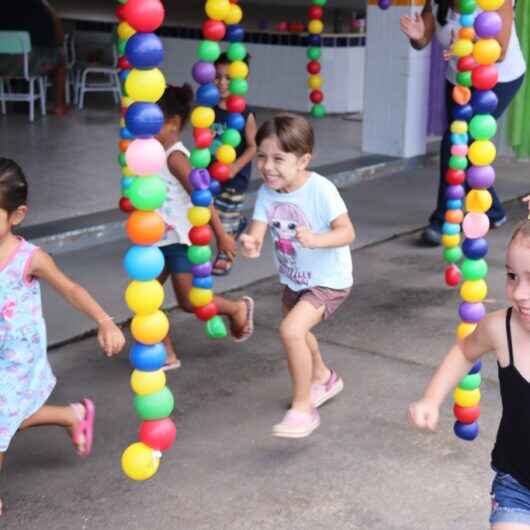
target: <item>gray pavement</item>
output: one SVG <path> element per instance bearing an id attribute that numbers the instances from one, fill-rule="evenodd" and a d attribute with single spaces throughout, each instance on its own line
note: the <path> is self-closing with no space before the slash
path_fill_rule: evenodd
<path id="1" fill-rule="evenodd" d="M 294 441 L 272 439 L 269 428 L 282 416 L 289 399 L 289 378 L 277 334 L 280 289 L 275 281 L 262 278 L 272 271 L 265 266 L 253 276 L 241 262 L 231 280 L 253 284 L 232 292 L 233 297 L 245 292 L 257 300 L 255 337 L 242 345 L 209 341 L 203 336 L 201 324 L 179 311 L 171 312 L 172 331 L 183 360 L 183 368 L 168 377 L 177 402 L 173 414 L 179 433 L 174 448 L 164 456 L 157 476 L 147 483 L 133 483 L 123 477 L 118 464 L 122 450 L 135 439 L 138 422 L 133 413 L 126 355 L 110 361 L 100 355 L 93 337 L 52 350 L 50 358 L 59 381 L 51 402 L 68 402 L 86 395 L 94 398 L 98 407 L 94 453 L 88 461 L 77 460 L 66 436 L 59 429 L 43 428 L 20 434 L 12 445 L 1 480 L 1 490 L 10 511 L 0 526 L 11 529 L 142 529 L 215 530 L 270 529 L 477 530 L 487 528 L 490 475 L 488 464 L 500 409 L 494 362 L 485 360 L 480 438 L 471 444 L 457 440 L 452 434 L 451 402 L 445 405 L 437 435 L 420 434 L 408 426 L 405 417 L 407 404 L 418 396 L 452 340 L 457 320 L 458 293 L 443 286 L 440 250 L 417 247 L 415 230 L 422 224 L 432 199 L 425 189 L 432 188 L 432 172 L 423 170 L 417 175 L 413 173 L 364 183 L 344 191 L 360 236 L 354 254 L 358 284 L 340 313 L 317 329 L 324 355 L 345 380 L 345 391 L 322 409 L 322 425 L 309 439 Z M 504 247 L 516 221 L 525 217 L 527 211 L 516 201 L 509 206 L 509 223 L 490 235 L 489 307 L 500 307 L 504 296 Z M 528 164 L 502 166 L 499 190 L 502 197 L 513 198 L 527 190 Z M 105 251 L 93 252 L 97 261 L 81 270 L 68 255 L 81 280 L 104 263 Z M 56 311 L 67 328 L 70 313 L 48 299 L 50 328 Z M 123 287 L 99 270 L 100 287 L 115 292 Z"/>

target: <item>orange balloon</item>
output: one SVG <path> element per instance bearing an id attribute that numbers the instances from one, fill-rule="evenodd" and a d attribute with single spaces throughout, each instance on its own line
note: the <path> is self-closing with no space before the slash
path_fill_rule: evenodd
<path id="1" fill-rule="evenodd" d="M 459 31 L 458 36 L 460 39 L 464 39 L 473 40 L 475 37 L 475 32 L 473 28 L 471 27 L 464 27 L 466 28 L 461 28 Z"/>
<path id="2" fill-rule="evenodd" d="M 463 222 L 464 214 L 462 210 L 447 210 L 445 214 L 445 220 L 449 223 L 456 224 L 460 224 Z"/>
<path id="3" fill-rule="evenodd" d="M 165 223 L 158 213 L 154 212 L 140 211 L 135 211 L 129 216 L 126 227 L 126 231 L 129 238 L 132 242 L 138 245 L 150 245 L 155 243 L 161 239 L 165 230 Z"/>
<path id="4" fill-rule="evenodd" d="M 120 140 L 118 145 L 121 152 L 125 152 L 130 144 L 131 144 L 131 140 Z"/>
<path id="5" fill-rule="evenodd" d="M 452 94 L 453 101 L 460 105 L 465 105 L 470 101 L 471 97 L 471 90 L 467 87 L 459 85 L 455 85 L 453 89 Z"/>

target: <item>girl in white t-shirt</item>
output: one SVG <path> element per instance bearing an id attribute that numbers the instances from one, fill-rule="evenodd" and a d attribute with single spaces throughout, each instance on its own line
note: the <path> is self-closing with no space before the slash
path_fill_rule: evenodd
<path id="1" fill-rule="evenodd" d="M 189 313 L 195 311 L 188 298 L 189 291 L 192 287 L 192 266 L 187 257 L 188 247 L 191 243 L 188 234 L 191 227 L 187 215 L 189 209 L 192 205 L 190 198 L 192 188 L 188 180 L 191 169 L 189 161 L 189 152 L 180 140 L 181 132 L 188 120 L 193 102 L 193 89 L 186 84 L 181 87 L 168 86 L 162 98 L 158 103 L 164 114 L 165 122 L 157 138 L 166 150 L 167 158 L 161 176 L 166 185 L 166 200 L 158 212 L 162 217 L 166 225 L 165 234 L 159 245 L 165 259 L 165 269 L 159 281 L 163 284 L 170 275 L 176 298 L 181 308 Z M 220 314 L 229 318 L 232 338 L 239 342 L 247 340 L 253 332 L 253 315 L 254 301 L 249 297 L 245 296 L 235 301 L 217 295 L 214 299 Z M 211 225 L 216 237 L 218 249 L 235 256 L 236 244 L 233 238 L 225 233 L 215 209 L 211 206 L 212 216 Z M 178 368 L 181 364 L 169 335 L 164 341 L 167 354 L 166 370 Z"/>

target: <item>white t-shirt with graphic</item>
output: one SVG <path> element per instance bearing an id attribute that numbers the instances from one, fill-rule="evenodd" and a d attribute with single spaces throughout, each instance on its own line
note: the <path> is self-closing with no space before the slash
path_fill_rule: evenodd
<path id="1" fill-rule="evenodd" d="M 308 227 L 313 233 L 318 234 L 330 231 L 332 221 L 347 212 L 347 208 L 335 185 L 323 176 L 312 172 L 304 185 L 295 191 L 288 193 L 280 193 L 262 185 L 258 192 L 253 219 L 268 224 L 273 242 L 275 259 L 277 264 L 281 283 L 295 291 L 299 291 L 313 287 L 325 287 L 333 289 L 346 289 L 353 285 L 352 261 L 349 246 L 313 249 L 303 248 L 296 238 L 296 229 L 301 226 Z"/>

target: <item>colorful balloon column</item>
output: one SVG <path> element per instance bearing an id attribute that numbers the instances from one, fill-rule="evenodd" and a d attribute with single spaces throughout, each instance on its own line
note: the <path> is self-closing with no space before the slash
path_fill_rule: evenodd
<path id="1" fill-rule="evenodd" d="M 320 75 L 321 69 L 321 65 L 320 61 L 322 52 L 321 43 L 322 38 L 321 34 L 324 28 L 323 19 L 324 12 L 323 8 L 326 4 L 328 0 L 311 0 L 311 5 L 308 12 L 308 45 L 307 56 L 309 60 L 306 67 L 309 75 L 308 80 L 308 87 L 311 91 L 309 95 L 309 99 L 313 104 L 311 110 L 311 116 L 318 118 L 323 118 L 326 114 L 325 106 L 321 103 L 324 99 L 324 95 L 321 89 L 324 81 Z"/>
<path id="2" fill-rule="evenodd" d="M 164 9 L 160 0 L 127 0 L 118 7 L 117 14 L 121 21 L 118 27 L 121 75 L 124 85 L 122 105 L 120 162 L 124 179 L 130 179 L 124 187 L 127 201 L 125 210 L 130 212 L 126 225 L 127 234 L 133 245 L 125 255 L 124 266 L 130 281 L 125 293 L 125 301 L 134 314 L 130 328 L 135 341 L 130 353 L 130 361 L 134 368 L 129 382 L 134 393 L 134 409 L 142 421 L 139 431 L 139 441 L 129 446 L 123 453 L 121 461 L 123 472 L 134 481 L 150 479 L 158 470 L 161 453 L 169 449 L 176 438 L 176 426 L 169 417 L 174 407 L 173 397 L 166 385 L 166 375 L 161 369 L 165 362 L 166 354 L 162 342 L 169 330 L 168 318 L 160 309 L 164 299 L 164 291 L 157 279 L 164 267 L 164 258 L 156 243 L 163 235 L 165 227 L 162 219 L 155 210 L 163 204 L 166 194 L 165 186 L 158 174 L 165 162 L 165 150 L 154 136 L 160 131 L 164 121 L 162 113 L 156 103 L 163 94 L 166 86 L 164 76 L 158 68 L 164 57 L 162 42 L 153 32 L 163 23 Z"/>
<path id="3" fill-rule="evenodd" d="M 462 339 L 472 333 L 485 314 L 483 302 L 487 295 L 487 285 L 485 279 L 488 269 L 485 257 L 488 247 L 485 237 L 489 231 L 490 223 L 487 213 L 493 203 L 489 190 L 495 179 L 495 172 L 492 166 L 496 156 L 496 150 L 492 140 L 496 132 L 496 121 L 492 115 L 497 105 L 497 97 L 493 91 L 498 79 L 496 64 L 501 54 L 501 48 L 496 38 L 502 27 L 501 17 L 495 12 L 504 4 L 504 0 L 460 0 L 460 20 L 461 28 L 453 47 L 453 54 L 459 57 L 458 64 L 457 82 L 453 94 L 454 101 L 453 116 L 455 120 L 451 125 L 452 140 L 450 166 L 446 178 L 448 183 L 447 192 L 448 207 L 443 231 L 444 257 L 450 264 L 445 274 L 450 285 L 459 284 L 461 274 L 464 280 L 459 291 L 463 300 L 459 307 L 460 324 L 457 331 L 458 338 Z M 455 433 L 460 439 L 473 440 L 478 434 L 479 430 L 477 421 L 480 414 L 480 362 L 461 380 L 454 394 Z M 465 198 L 465 217 L 463 215 L 461 202 L 464 196 L 464 174 L 469 190 Z M 459 246 L 459 222 L 461 222 L 465 238 L 461 250 Z M 483 11 L 474 16 L 477 4 Z M 460 269 L 455 264 L 463 258 Z"/>

